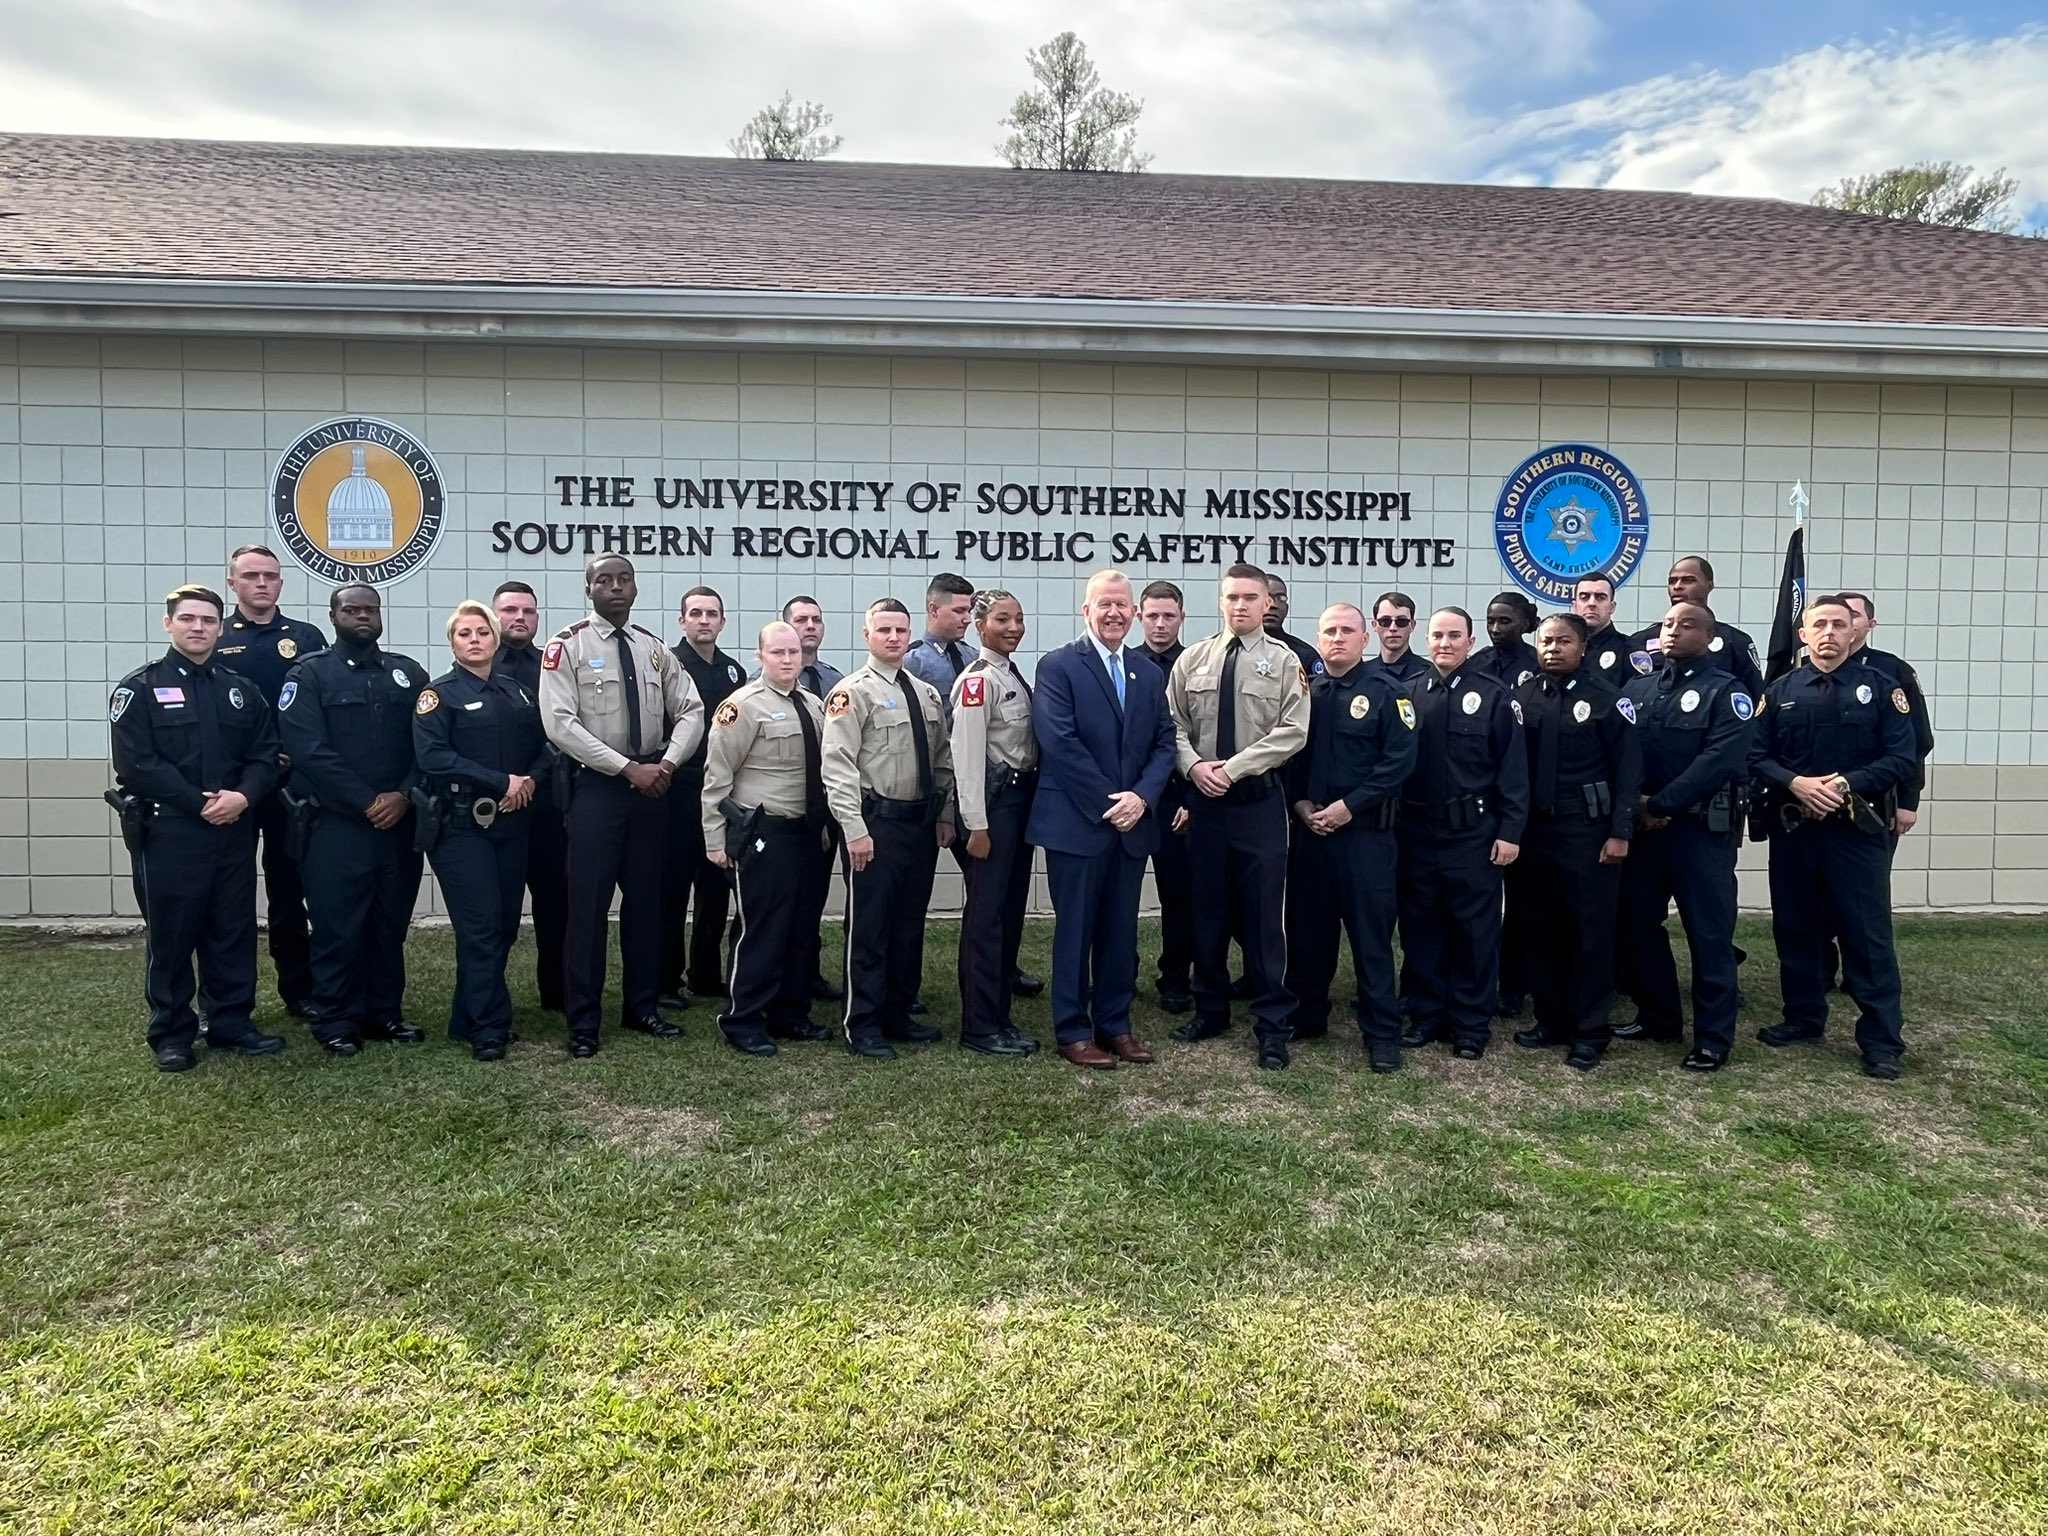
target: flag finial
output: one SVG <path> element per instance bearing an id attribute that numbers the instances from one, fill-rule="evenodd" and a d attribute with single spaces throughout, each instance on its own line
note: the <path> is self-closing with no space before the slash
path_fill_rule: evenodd
<path id="1" fill-rule="evenodd" d="M 1803 480 L 1797 480 L 1788 499 L 1794 515 L 1795 527 L 1803 527 L 1806 519 L 1806 512 L 1810 502 L 1810 498 L 1803 485 Z"/>

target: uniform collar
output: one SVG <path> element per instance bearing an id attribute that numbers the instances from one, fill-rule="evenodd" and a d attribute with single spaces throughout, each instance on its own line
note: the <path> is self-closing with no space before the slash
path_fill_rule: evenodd
<path id="1" fill-rule="evenodd" d="M 262 633 L 284 627 L 287 621 L 280 608 L 273 610 L 272 618 L 268 621 L 259 622 L 249 617 L 237 604 L 230 622 L 230 629 L 246 629 Z"/>
<path id="2" fill-rule="evenodd" d="M 589 616 L 588 622 L 597 631 L 601 638 L 609 639 L 633 626 L 630 616 L 625 624 L 615 626 L 593 611 Z"/>
<path id="3" fill-rule="evenodd" d="M 169 647 L 164 659 L 176 667 L 182 675 L 210 676 L 215 669 L 218 659 L 218 650 L 211 654 L 207 662 L 203 664 L 195 663 L 174 647 Z"/>
<path id="4" fill-rule="evenodd" d="M 889 683 L 894 684 L 903 670 L 900 665 L 891 665 L 871 656 L 867 665 L 869 669 Z"/>

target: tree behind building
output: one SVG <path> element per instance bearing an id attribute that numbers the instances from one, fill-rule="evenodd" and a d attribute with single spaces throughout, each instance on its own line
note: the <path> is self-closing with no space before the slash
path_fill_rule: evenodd
<path id="1" fill-rule="evenodd" d="M 1029 50 L 1026 57 L 1038 87 L 1020 95 L 1000 125 L 1013 131 L 996 148 L 1012 168 L 1141 172 L 1153 158 L 1135 148 L 1136 124 L 1145 104 L 1132 95 L 1103 88 L 1085 45 L 1073 31 L 1064 31 L 1043 46 Z"/>
<path id="2" fill-rule="evenodd" d="M 838 135 L 828 135 L 822 132 L 834 119 L 820 104 L 808 101 L 793 105 L 791 93 L 785 92 L 780 101 L 759 111 L 728 146 L 735 157 L 776 161 L 809 161 L 823 159 L 837 152 L 844 140 Z"/>
<path id="3" fill-rule="evenodd" d="M 1812 202 L 1819 206 L 1931 224 L 2009 233 L 2018 227 L 2019 219 L 2010 206 L 2019 184 L 2002 169 L 1978 178 L 1972 166 L 1943 161 L 1918 163 L 1864 176 L 1848 177 L 1815 193 Z"/>

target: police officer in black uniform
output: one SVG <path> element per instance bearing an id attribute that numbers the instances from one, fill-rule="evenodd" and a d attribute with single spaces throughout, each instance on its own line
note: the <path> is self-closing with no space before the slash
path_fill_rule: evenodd
<path id="1" fill-rule="evenodd" d="M 1622 989 L 1638 1004 L 1636 1018 L 1613 1031 L 1619 1039 L 1674 1040 L 1682 1038 L 1683 1022 L 1675 965 L 1664 923 L 1675 898 L 1692 959 L 1693 1047 L 1681 1064 L 1690 1071 L 1718 1071 L 1732 1049 L 1737 1008 L 1735 862 L 1742 831 L 1742 796 L 1754 702 L 1727 667 L 1708 661 L 1715 632 L 1712 611 L 1691 601 L 1673 605 L 1660 626 L 1661 671 L 1631 680 L 1624 691 L 1625 709 L 1634 711 L 1644 773 L 1634 833 L 1623 873 L 1617 971 Z"/>
<path id="2" fill-rule="evenodd" d="M 1635 729 L 1617 689 L 1586 665 L 1586 624 L 1574 613 L 1545 618 L 1537 630 L 1540 674 L 1518 687 L 1529 760 L 1531 813 L 1521 855 L 1508 872 L 1508 884 L 1529 924 L 1529 963 L 1535 1010 L 1535 1025 L 1514 1035 L 1516 1044 L 1532 1048 L 1568 1044 L 1567 1065 L 1582 1071 L 1595 1067 L 1607 1048 L 1617 902 L 1642 779 L 1642 759 Z"/>
<path id="3" fill-rule="evenodd" d="M 1189 1013 L 1193 1006 L 1190 980 L 1194 949 L 1193 881 L 1185 822 L 1192 787 L 1176 770 L 1156 809 L 1160 837 L 1150 861 L 1160 910 L 1160 950 L 1157 963 L 1157 992 L 1162 1010 L 1175 1015 Z M 1180 637 L 1185 618 L 1185 598 L 1180 586 L 1162 579 L 1148 584 L 1140 595 L 1138 619 L 1143 642 L 1130 653 L 1155 663 L 1168 677 L 1186 648 Z"/>
<path id="4" fill-rule="evenodd" d="M 279 747 L 270 704 L 252 681 L 218 662 L 224 600 L 197 585 L 178 588 L 166 598 L 165 626 L 172 644 L 164 657 L 123 677 L 111 695 L 112 755 L 124 839 L 130 851 L 136 899 L 148 928 L 145 994 L 150 1010 L 147 1038 L 160 1072 L 190 1070 L 198 1022 L 193 1005 L 195 951 L 210 1013 L 209 1047 L 246 1055 L 268 1055 L 285 1048 L 285 1039 L 256 1030 L 251 1021 L 256 985 L 255 876 L 256 826 L 252 808 L 276 783 Z"/>
<path id="5" fill-rule="evenodd" d="M 293 763 L 293 796 L 310 798 L 303 865 L 310 908 L 313 987 L 309 1008 L 312 1033 L 331 1055 L 353 1058 L 367 1039 L 417 1044 L 425 1034 L 403 1018 L 404 945 L 423 872 L 408 795 L 418 782 L 411 716 L 428 674 L 417 661 L 379 647 L 383 626 L 381 596 L 367 584 L 337 587 L 329 600 L 335 645 L 294 665 L 280 696 L 278 716 L 285 750 Z"/>
<path id="6" fill-rule="evenodd" d="M 464 600 L 446 625 L 457 665 L 418 694 L 413 723 L 414 742 L 427 805 L 414 810 L 437 823 L 429 853 L 454 930 L 457 954 L 455 993 L 448 1030 L 451 1039 L 469 1041 L 476 1061 L 500 1061 L 510 1040 L 513 1008 L 504 970 L 518 930 L 525 886 L 528 839 L 537 788 L 549 762 L 536 694 L 492 666 L 499 635 L 495 614 L 478 601 Z"/>
<path id="7" fill-rule="evenodd" d="M 1633 648 L 1629 637 L 1612 623 L 1616 602 L 1615 588 L 1611 576 L 1594 572 L 1579 578 L 1574 587 L 1573 610 L 1587 625 L 1587 635 L 1585 667 L 1618 691 L 1635 675 L 1628 659 Z"/>
<path id="8" fill-rule="evenodd" d="M 1416 604 L 1413 598 L 1399 590 L 1381 593 L 1374 601 L 1371 623 L 1378 646 L 1378 653 L 1361 664 L 1368 673 L 1383 675 L 1404 696 L 1413 701 L 1435 675 L 1435 670 L 1426 658 L 1412 647 L 1418 637 Z"/>
<path id="9" fill-rule="evenodd" d="M 1736 676 L 1752 705 L 1762 694 L 1764 685 L 1759 654 L 1752 638 L 1734 625 L 1717 620 L 1708 651 L 1699 660 L 1709 667 L 1719 667 Z M 1667 576 L 1667 599 L 1670 604 L 1690 603 L 1708 607 L 1714 588 L 1713 565 L 1703 556 L 1691 555 L 1675 561 Z M 1630 638 L 1632 669 L 1640 676 L 1650 676 L 1657 668 L 1663 621 L 1640 630 Z"/>
<path id="10" fill-rule="evenodd" d="M 1518 591 L 1503 591 L 1489 601 L 1485 617 L 1490 643 L 1476 650 L 1469 664 L 1485 672 L 1511 694 L 1539 672 L 1538 656 L 1527 638 L 1537 627 L 1538 615 L 1534 602 Z M 1522 900 L 1523 884 L 1509 877 L 1504 883 L 1504 913 L 1501 937 L 1499 998 L 1494 1011 L 1502 1018 L 1519 1016 L 1531 986 L 1533 925 Z"/>
<path id="11" fill-rule="evenodd" d="M 567 850 L 566 817 L 554 785 L 554 750 L 548 749 L 550 771 L 540 777 L 530 810 L 525 883 L 530 898 L 536 951 L 536 980 L 541 1008 L 560 1013 L 566 1011 L 565 942 L 567 915 Z M 511 678 L 538 701 L 542 655 L 536 642 L 540 620 L 534 588 L 522 581 L 509 580 L 496 587 L 492 607 L 499 624 L 500 641 L 492 672 Z"/>
<path id="12" fill-rule="evenodd" d="M 1396 841 L 1393 829 L 1401 791 L 1413 768 L 1417 751 L 1414 706 L 1384 674 L 1365 671 L 1366 622 L 1360 609 L 1343 603 L 1324 610 L 1317 625 L 1322 672 L 1311 678 L 1308 745 L 1288 763 L 1288 801 L 1297 829 L 1291 846 L 1288 884 L 1286 992 L 1293 998 L 1292 1039 L 1326 1037 L 1340 931 L 1348 938 L 1357 982 L 1356 1018 L 1374 1073 L 1392 1073 L 1400 1066 L 1400 1025 L 1392 950 L 1396 903 Z"/>
<path id="13" fill-rule="evenodd" d="M 1849 603 L 1854 620 L 1852 661 L 1874 668 L 1884 677 L 1887 696 L 1894 687 L 1904 692 L 1908 702 L 1908 718 L 1914 734 L 1914 771 L 1898 786 L 1894 836 L 1910 831 L 1917 822 L 1920 800 L 1925 788 L 1926 764 L 1935 741 L 1928 705 L 1916 670 L 1900 656 L 1869 645 L 1869 637 L 1877 622 L 1873 600 L 1866 593 L 1846 592 L 1841 595 Z"/>
<path id="14" fill-rule="evenodd" d="M 1528 769 L 1518 706 L 1506 690 L 1472 662 L 1473 625 L 1465 610 L 1445 607 L 1430 616 L 1427 640 L 1436 675 L 1418 693 L 1418 760 L 1402 792 L 1399 828 L 1399 911 L 1410 1019 L 1402 1043 L 1417 1047 L 1448 1036 L 1459 1059 L 1477 1060 L 1486 1052 L 1498 990 L 1502 873 L 1518 856 L 1528 812 Z"/>
<path id="15" fill-rule="evenodd" d="M 1265 634 L 1287 646 L 1300 662 L 1304 676 L 1313 676 L 1321 663 L 1321 657 L 1316 646 L 1293 635 L 1285 629 L 1285 624 L 1290 611 L 1289 591 L 1286 581 L 1278 575 L 1268 574 L 1265 579 L 1271 604 L 1262 623 Z M 1233 934 L 1241 945 L 1243 935 Z"/>
<path id="16" fill-rule="evenodd" d="M 224 626 L 216 657 L 256 684 L 274 710 L 288 672 L 296 661 L 326 648 L 328 638 L 316 626 L 284 616 L 277 607 L 282 585 L 281 564 L 273 552 L 260 544 L 237 547 L 228 561 L 228 585 L 236 607 Z M 286 810 L 280 794 L 275 789 L 253 805 L 252 814 L 260 843 L 269 950 L 275 969 L 279 995 L 288 1013 L 304 1018 L 312 982 L 305 895 L 299 864 L 286 853 Z M 279 788 L 289 782 L 288 764 L 280 769 Z"/>
<path id="17" fill-rule="evenodd" d="M 673 1009 L 688 1007 L 689 995 L 722 996 L 726 991 L 723 947 L 732 890 L 730 875 L 708 860 L 700 803 L 709 731 L 678 770 L 669 796 L 670 828 L 664 879 L 661 1007 Z M 726 621 L 721 595 L 708 586 L 694 586 L 682 596 L 678 619 L 684 637 L 670 648 L 697 689 L 707 718 L 748 680 L 738 661 L 716 645 Z"/>
<path id="18" fill-rule="evenodd" d="M 1856 1034 L 1866 1076 L 1896 1079 L 1905 1048 L 1890 898 L 1890 831 L 1897 787 L 1913 773 L 1915 744 L 1904 687 L 1884 691 L 1877 669 L 1850 664 L 1853 610 L 1841 595 L 1827 595 L 1808 602 L 1800 625 L 1810 664 L 1786 674 L 1767 689 L 1750 753 L 1750 774 L 1769 792 L 1764 814 L 1769 832 L 1773 929 L 1780 962 L 1784 1020 L 1759 1031 L 1759 1039 L 1772 1047 L 1820 1041 L 1827 1021 L 1825 953 L 1829 936 L 1839 937 L 1844 984 L 1860 1008 Z"/>

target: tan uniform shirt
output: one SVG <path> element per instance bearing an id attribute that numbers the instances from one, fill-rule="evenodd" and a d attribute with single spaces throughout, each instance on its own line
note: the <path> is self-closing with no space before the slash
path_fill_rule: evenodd
<path id="1" fill-rule="evenodd" d="M 951 822 L 953 774 L 943 701 L 929 683 L 873 659 L 841 682 L 826 699 L 822 770 L 831 812 L 849 842 L 870 835 L 860 807 L 863 791 L 903 802 L 919 798 L 917 760 L 908 707 L 897 678 L 908 675 L 925 720 L 934 792 L 947 792 L 950 801 L 940 819 Z"/>
<path id="2" fill-rule="evenodd" d="M 540 706 L 546 735 L 559 748 L 587 768 L 617 776 L 629 761 L 658 753 L 671 768 L 679 766 L 694 752 L 704 733 L 704 710 L 699 694 L 676 657 L 656 635 L 633 623 L 619 629 L 593 615 L 563 630 L 545 647 L 540 670 Z M 632 646 L 639 705 L 641 741 L 632 742 L 619 647 L 622 642 Z M 672 733 L 663 739 L 664 720 L 674 723 Z"/>
<path id="3" fill-rule="evenodd" d="M 985 651 L 955 679 L 951 692 L 951 747 L 959 824 L 968 831 L 987 830 L 987 769 L 998 761 L 1022 773 L 1036 767 L 1038 754 L 1032 723 L 1032 696 L 1009 660 Z"/>
<path id="4" fill-rule="evenodd" d="M 1308 684 L 1299 660 L 1286 645 L 1259 632 L 1244 638 L 1234 672 L 1237 752 L 1223 764 L 1234 783 L 1278 768 L 1305 746 L 1310 712 Z M 1198 762 L 1215 760 L 1219 720 L 1225 703 L 1220 692 L 1227 646 L 1234 637 L 1227 630 L 1188 647 L 1173 667 L 1168 686 L 1169 705 L 1175 721 L 1178 768 L 1186 776 Z"/>
<path id="5" fill-rule="evenodd" d="M 715 709 L 709 734 L 702 790 L 702 820 L 708 848 L 724 848 L 725 823 L 719 802 L 729 798 L 746 809 L 760 808 L 776 817 L 801 818 L 806 812 L 803 731 L 797 711 L 806 709 L 822 735 L 822 704 L 800 687 L 785 695 L 763 679 L 744 684 Z"/>

